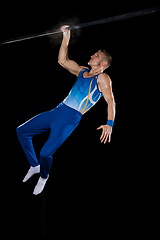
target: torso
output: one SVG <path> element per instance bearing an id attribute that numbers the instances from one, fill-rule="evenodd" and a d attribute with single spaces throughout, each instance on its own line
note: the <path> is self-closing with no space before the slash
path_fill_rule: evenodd
<path id="1" fill-rule="evenodd" d="M 66 98 L 63 102 L 70 107 L 75 109 L 83 114 L 88 111 L 91 107 L 95 105 L 97 101 L 101 98 L 102 94 L 99 90 L 98 83 L 97 79 L 98 79 L 99 74 L 93 75 L 94 74 L 89 74 L 90 72 L 91 71 L 87 68 L 83 68 L 80 72 L 74 85 Z"/>
<path id="2" fill-rule="evenodd" d="M 83 73 L 83 78 L 91 78 L 98 75 L 99 78 L 99 74 L 94 74 L 96 73 L 89 74 L 91 73 L 87 71 Z M 97 77 L 97 83 L 98 89 L 101 93 L 100 86 L 98 85 L 100 85 Z M 87 69 L 88 69 L 88 68 L 87 67 Z"/>

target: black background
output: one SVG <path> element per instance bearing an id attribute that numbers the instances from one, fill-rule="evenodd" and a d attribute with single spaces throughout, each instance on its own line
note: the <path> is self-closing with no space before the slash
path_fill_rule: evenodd
<path id="1" fill-rule="evenodd" d="M 159 61 L 159 25 L 160 17 L 159 13 L 153 14 L 87 28 L 72 31 L 69 49 L 69 57 L 74 60 L 80 65 L 87 65 L 91 55 L 100 49 L 105 49 L 112 55 L 113 63 L 106 72 L 110 76 L 116 103 L 116 116 L 111 143 L 101 144 L 99 140 L 101 133 L 95 129 L 107 121 L 107 105 L 103 97 L 94 108 L 84 115 L 78 127 L 54 155 L 49 179 L 42 194 L 35 197 L 32 193 L 37 182 L 39 175 L 35 176 L 26 183 L 21 183 L 28 169 L 29 165 L 21 148 L 16 135 L 16 127 L 23 123 L 38 113 L 52 109 L 58 105 L 67 95 L 77 78 L 58 65 L 58 53 L 63 34 L 58 34 L 52 38 L 46 37 L 0 46 L 1 56 L 1 135 L 3 142 L 1 146 L 1 185 L 2 211 L 6 213 L 2 216 L 5 234 L 11 234 L 15 236 L 49 236 L 61 238 L 62 236 L 74 238 L 95 235 L 112 236 L 131 236 L 136 235 L 137 230 L 150 231 L 143 226 L 144 221 L 152 211 L 147 207 L 152 199 L 156 199 L 157 165 L 158 159 L 155 152 L 156 144 L 156 135 L 155 124 L 158 99 Z M 68 24 L 72 25 L 157 6 L 149 4 L 136 5 L 131 3 L 127 5 L 111 3 L 104 7 L 104 3 L 97 3 L 97 7 L 90 4 L 80 4 L 75 2 L 74 11 L 72 4 L 57 3 L 53 6 L 53 2 L 33 4 L 22 2 L 22 4 L 12 4 L 1 7 L 1 41 L 59 28 L 61 25 Z M 48 133 L 33 137 L 33 142 L 38 158 L 40 150 L 47 139 Z M 128 235 L 126 229 L 130 231 Z"/>

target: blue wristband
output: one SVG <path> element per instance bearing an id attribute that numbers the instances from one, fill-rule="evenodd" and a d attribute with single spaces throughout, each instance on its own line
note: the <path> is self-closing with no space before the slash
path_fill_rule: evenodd
<path id="1" fill-rule="evenodd" d="M 114 121 L 112 120 L 108 120 L 107 123 L 107 125 L 113 127 L 114 123 Z"/>

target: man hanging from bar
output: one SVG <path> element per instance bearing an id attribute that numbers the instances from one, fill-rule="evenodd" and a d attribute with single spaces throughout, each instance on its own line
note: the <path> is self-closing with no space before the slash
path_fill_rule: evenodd
<path id="1" fill-rule="evenodd" d="M 48 179 L 51 166 L 53 160 L 52 156 L 61 145 L 69 136 L 78 125 L 82 117 L 90 108 L 94 106 L 99 99 L 103 96 L 108 105 L 107 112 L 108 110 L 108 120 L 106 125 L 102 125 L 96 130 L 103 130 L 100 139 L 101 143 L 110 142 L 115 116 L 115 103 L 111 85 L 111 80 L 109 76 L 102 72 L 110 66 L 112 59 L 109 53 L 104 50 L 100 50 L 93 55 L 88 63 L 92 70 L 86 67 L 80 66 L 75 62 L 68 58 L 68 48 L 70 37 L 70 30 L 65 29 L 69 26 L 62 26 L 61 30 L 63 33 L 63 38 L 59 52 L 59 58 L 58 60 L 59 64 L 73 74 L 77 76 L 77 80 L 66 98 L 55 109 L 39 114 L 20 126 L 16 129 L 19 140 L 30 165 L 30 169 L 23 180 L 24 183 L 35 174 L 40 172 L 40 177 L 33 193 L 34 195 L 41 194 Z M 32 142 L 32 136 L 42 133 L 46 131 L 50 131 L 50 134 L 40 153 L 40 165 L 37 159 Z"/>

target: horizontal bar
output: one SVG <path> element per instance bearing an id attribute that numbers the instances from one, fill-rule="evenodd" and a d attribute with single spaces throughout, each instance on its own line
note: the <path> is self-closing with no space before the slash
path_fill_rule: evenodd
<path id="1" fill-rule="evenodd" d="M 122 20 L 139 16 L 150 14 L 160 11 L 160 6 L 158 7 L 152 8 L 138 11 L 124 14 L 116 16 L 110 17 L 103 19 L 102 19 L 95 21 L 84 23 L 73 26 L 71 26 L 67 28 L 66 29 L 70 30 L 82 28 L 92 26 L 106 23 L 111 22 L 118 21 Z M 11 39 L 7 41 L 2 42 L 1 45 L 14 43 L 23 41 L 36 38 L 52 35 L 62 32 L 61 31 L 59 28 L 58 30 L 45 32 L 37 34 L 25 36 L 19 38 Z"/>

